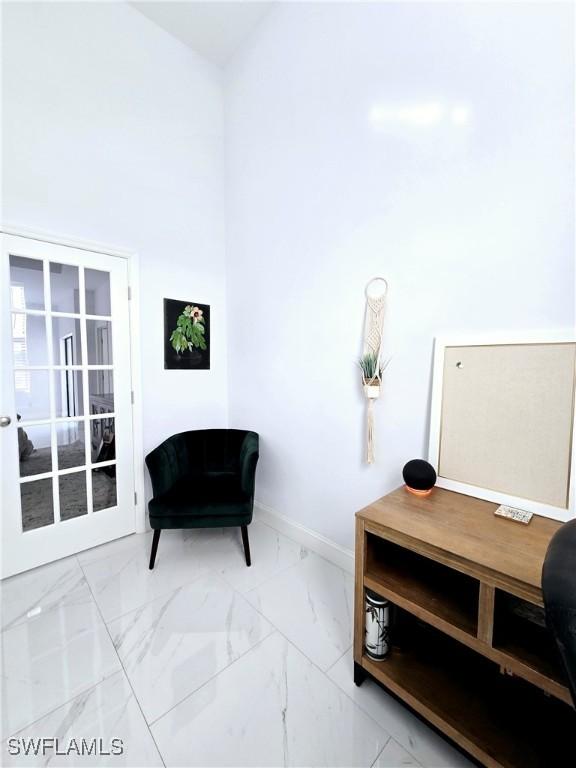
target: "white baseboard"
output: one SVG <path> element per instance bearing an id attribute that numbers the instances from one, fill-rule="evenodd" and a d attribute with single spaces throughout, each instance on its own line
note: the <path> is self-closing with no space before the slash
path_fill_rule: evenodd
<path id="1" fill-rule="evenodd" d="M 299 543 L 350 573 L 354 575 L 354 553 L 330 540 L 322 535 L 283 515 L 263 503 L 255 501 L 254 505 L 255 519 L 259 520 L 282 533 L 291 539 Z"/>

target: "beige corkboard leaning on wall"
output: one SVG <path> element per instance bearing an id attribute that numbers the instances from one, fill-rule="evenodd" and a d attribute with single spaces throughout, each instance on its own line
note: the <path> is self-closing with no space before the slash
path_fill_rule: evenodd
<path id="1" fill-rule="evenodd" d="M 576 358 L 576 339 L 568 335 L 550 340 L 480 342 L 436 341 L 429 459 L 436 469 L 440 486 L 562 520 L 574 518 L 574 461 L 573 452 Z"/>

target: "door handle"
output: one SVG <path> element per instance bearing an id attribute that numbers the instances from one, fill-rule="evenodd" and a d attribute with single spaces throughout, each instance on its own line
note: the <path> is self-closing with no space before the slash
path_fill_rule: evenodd
<path id="1" fill-rule="evenodd" d="M 6 427 L 10 425 L 11 423 L 11 418 L 8 416 L 1 416 L 0 419 L 0 427 Z"/>

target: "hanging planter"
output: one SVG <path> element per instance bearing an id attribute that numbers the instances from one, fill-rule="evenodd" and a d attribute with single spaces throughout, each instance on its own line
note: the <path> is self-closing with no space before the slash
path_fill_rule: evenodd
<path id="1" fill-rule="evenodd" d="M 373 400 L 379 398 L 380 394 L 380 383 L 368 383 L 364 382 L 364 392 L 367 398 Z"/>
<path id="2" fill-rule="evenodd" d="M 368 352 L 363 355 L 359 362 L 359 365 L 362 371 L 362 377 L 364 392 L 368 399 L 376 399 L 380 396 L 381 376 L 381 368 L 379 363 L 378 356 Z"/>
<path id="3" fill-rule="evenodd" d="M 367 384 L 364 381 L 364 393 L 369 400 L 377 400 L 380 396 L 380 384 Z"/>
<path id="4" fill-rule="evenodd" d="M 359 362 L 362 373 L 363 390 L 367 400 L 366 462 L 370 464 L 374 463 L 374 421 L 373 406 L 375 401 L 380 397 L 382 374 L 387 364 L 381 365 L 381 350 L 386 293 L 388 288 L 387 281 L 383 278 L 373 278 L 368 284 L 365 291 L 366 302 L 364 353 Z"/>

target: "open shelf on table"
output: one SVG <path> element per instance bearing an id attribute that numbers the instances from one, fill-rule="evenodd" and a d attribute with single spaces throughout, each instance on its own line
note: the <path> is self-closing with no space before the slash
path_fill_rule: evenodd
<path id="1" fill-rule="evenodd" d="M 560 657 L 551 634 L 544 624 L 544 612 L 542 608 L 508 594 L 500 590 L 496 590 L 493 647 L 510 658 L 519 662 L 547 678 L 564 686 L 568 685 Z"/>
<path id="2" fill-rule="evenodd" d="M 393 631 L 393 648 L 388 658 L 380 663 L 363 656 L 361 665 L 375 678 L 487 766 L 504 766 L 511 768 L 544 768 L 567 765 L 573 750 L 573 734 L 576 729 L 576 711 L 522 680 L 501 674 L 496 664 L 400 609 L 395 609 L 396 621 Z M 548 728 L 550 723 L 554 723 L 553 736 Z"/>
<path id="3" fill-rule="evenodd" d="M 366 566 L 364 580 L 365 586 L 449 633 L 454 629 L 473 637 L 477 635 L 478 617 L 479 587 L 478 580 L 372 534 L 368 534 L 366 545 Z"/>

